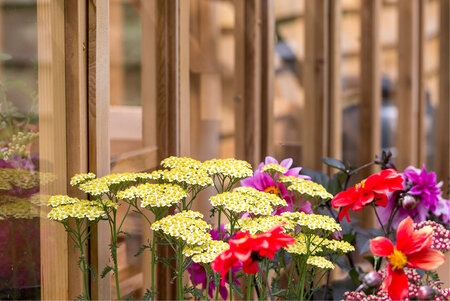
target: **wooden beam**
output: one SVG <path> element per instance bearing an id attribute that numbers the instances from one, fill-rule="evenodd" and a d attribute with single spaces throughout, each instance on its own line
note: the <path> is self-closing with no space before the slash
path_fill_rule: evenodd
<path id="1" fill-rule="evenodd" d="M 342 5 L 341 0 L 330 1 L 328 30 L 329 34 L 329 46 L 328 50 L 329 64 L 328 80 L 329 98 L 328 132 L 329 132 L 328 156 L 335 158 L 342 159 L 342 118 L 343 112 L 342 101 L 341 56 L 342 56 L 341 37 L 341 25 Z"/>
<path id="2" fill-rule="evenodd" d="M 66 119 L 65 94 L 65 64 L 64 1 L 38 0 L 37 5 L 38 64 L 39 127 L 40 132 L 39 143 L 40 172 L 52 173 L 56 176 L 54 182 L 40 187 L 41 194 L 67 194 Z M 68 299 L 68 253 L 67 234 L 62 225 L 47 219 L 48 208 L 44 208 L 40 222 L 41 281 L 41 298 L 45 300 Z"/>
<path id="3" fill-rule="evenodd" d="M 109 173 L 110 169 L 109 124 L 108 116 L 109 108 L 109 68 L 110 64 L 109 57 L 109 1 L 90 1 L 87 8 L 88 12 L 88 100 L 89 148 L 89 169 L 100 177 Z M 110 234 L 107 222 L 103 221 L 98 223 L 91 243 L 90 256 L 91 254 L 91 265 L 95 270 L 96 277 L 91 279 L 91 295 L 92 299 L 111 299 L 111 286 L 109 277 L 102 278 L 98 277 L 105 266 L 109 264 L 109 254 Z"/>
<path id="4" fill-rule="evenodd" d="M 251 0 L 245 1 L 235 0 L 235 64 L 236 81 L 235 112 L 235 134 L 236 140 L 235 145 L 236 149 L 235 153 L 237 158 L 246 160 L 254 166 L 262 160 L 261 143 L 261 63 L 261 0 Z"/>
<path id="5" fill-rule="evenodd" d="M 359 120 L 359 164 L 362 165 L 375 160 L 375 156 L 380 154 L 381 148 L 381 124 L 380 120 L 381 98 L 381 62 L 380 57 L 381 51 L 380 38 L 381 0 L 363 0 L 361 4 L 361 39 L 360 74 L 361 78 L 360 85 L 361 90 L 359 104 L 360 111 Z M 377 171 L 377 167 L 373 166 L 362 171 L 361 178 L 365 178 Z"/>
<path id="6" fill-rule="evenodd" d="M 66 121 L 67 125 L 66 129 L 67 145 L 67 180 L 77 173 L 88 172 L 88 157 L 87 102 L 87 51 L 86 47 L 87 43 L 87 14 L 85 1 L 65 1 L 65 75 L 66 97 Z M 82 274 L 78 266 L 79 256 L 79 251 L 75 248 L 72 240 L 68 238 L 68 259 L 69 271 L 68 278 L 69 284 L 68 299 L 72 300 L 77 298 L 83 290 L 83 283 Z M 75 187 L 71 186 L 67 182 L 67 191 L 70 196 L 86 199 L 86 195 Z M 89 254 L 87 247 L 84 254 Z"/>
<path id="7" fill-rule="evenodd" d="M 436 135 L 437 139 L 437 159 L 436 170 L 439 179 L 444 181 L 443 189 L 448 192 L 449 187 L 450 167 L 450 112 L 450 20 L 450 0 L 441 0 L 440 5 L 440 52 L 439 56 L 440 60 L 439 79 L 439 100 L 437 122 L 437 131 Z"/>
<path id="8" fill-rule="evenodd" d="M 427 8 L 426 1 L 419 0 L 418 7 L 418 33 L 417 31 L 418 39 L 418 103 L 417 126 L 418 131 L 417 135 L 417 158 L 418 166 L 422 166 L 426 161 L 426 127 L 425 123 L 426 117 L 426 105 L 425 82 L 425 59 L 424 59 L 426 43 L 427 42 L 425 29 L 426 27 L 426 12 Z"/>
<path id="9" fill-rule="evenodd" d="M 419 23 L 419 7 L 418 0 L 398 0 L 399 18 L 399 29 L 398 56 L 399 54 L 398 69 L 397 105 L 398 111 L 398 123 L 396 145 L 398 152 L 398 156 L 396 161 L 398 169 L 402 170 L 409 165 L 418 166 L 418 122 L 417 122 L 419 110 L 418 102 L 419 88 L 419 37 L 418 33 Z"/>
<path id="10" fill-rule="evenodd" d="M 274 66 L 275 56 L 275 21 L 274 0 L 266 0 L 261 3 L 261 120 L 261 155 L 260 162 L 265 156 L 272 155 L 273 157 L 274 145 L 274 90 L 275 70 Z"/>
<path id="11" fill-rule="evenodd" d="M 306 0 L 305 5 L 305 59 L 304 72 L 305 102 L 303 121 L 299 130 L 303 131 L 302 152 L 302 160 L 301 165 L 307 168 L 312 169 L 326 171 L 325 165 L 321 163 L 320 158 L 327 156 L 327 144 L 329 140 L 327 121 L 329 106 L 328 100 L 329 96 L 328 85 L 328 66 L 329 62 L 328 53 L 328 19 L 329 1 L 325 0 Z"/>

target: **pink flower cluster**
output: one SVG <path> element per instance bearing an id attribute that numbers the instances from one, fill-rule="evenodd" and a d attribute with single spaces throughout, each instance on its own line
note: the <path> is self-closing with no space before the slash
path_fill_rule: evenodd
<path id="1" fill-rule="evenodd" d="M 443 252 L 450 250 L 450 230 L 447 229 L 442 225 L 433 221 L 424 221 L 414 225 L 414 229 L 417 230 L 422 228 L 426 226 L 429 226 L 433 228 L 433 242 L 431 246 L 431 248 Z"/>

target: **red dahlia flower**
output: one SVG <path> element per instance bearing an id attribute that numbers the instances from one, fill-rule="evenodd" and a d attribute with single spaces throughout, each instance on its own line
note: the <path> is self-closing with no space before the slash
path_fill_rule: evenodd
<path id="1" fill-rule="evenodd" d="M 397 239 L 395 248 L 391 241 L 384 237 L 378 237 L 370 241 L 370 248 L 373 254 L 380 256 L 387 257 L 389 262 L 386 271 L 386 276 L 382 286 L 383 290 L 387 291 L 390 298 L 394 300 L 404 300 L 408 295 L 408 280 L 403 268 L 406 267 L 413 268 L 417 268 L 425 270 L 434 270 L 440 266 L 445 260 L 444 256 L 441 252 L 430 248 L 433 242 L 433 229 L 427 226 L 419 230 L 414 231 L 413 226 L 413 221 L 409 216 L 400 223 L 397 232 Z"/>
<path id="2" fill-rule="evenodd" d="M 377 174 L 372 175 L 355 186 L 337 194 L 332 201 L 332 206 L 335 208 L 343 207 L 339 214 L 339 220 L 342 220 L 345 215 L 350 222 L 348 211 L 351 209 L 356 212 L 361 210 L 368 204 L 374 201 L 376 205 L 386 207 L 388 203 L 387 193 L 403 189 L 403 178 L 398 172 L 393 169 L 386 169 Z"/>
<path id="3" fill-rule="evenodd" d="M 242 262 L 244 271 L 248 274 L 254 274 L 259 271 L 258 261 L 265 257 L 272 259 L 277 251 L 282 247 L 295 243 L 295 239 L 288 235 L 282 233 L 283 229 L 280 224 L 261 234 L 253 235 L 247 232 L 240 231 L 236 234 L 236 238 L 229 241 L 230 248 L 218 256 L 211 264 L 214 271 L 221 272 L 222 284 L 230 268 L 237 266 Z"/>

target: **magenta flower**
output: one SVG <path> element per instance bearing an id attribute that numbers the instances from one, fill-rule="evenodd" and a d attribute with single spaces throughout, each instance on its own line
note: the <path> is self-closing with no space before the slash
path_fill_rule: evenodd
<path id="1" fill-rule="evenodd" d="M 288 206 L 284 208 L 279 208 L 273 214 L 278 215 L 286 211 L 293 211 L 295 199 L 291 195 L 283 184 L 277 181 L 276 181 L 267 173 L 261 171 L 264 165 L 271 164 L 278 164 L 287 170 L 282 176 L 293 176 L 310 180 L 310 176 L 298 175 L 302 168 L 300 167 L 291 168 L 293 161 L 291 158 L 285 159 L 280 163 L 275 159 L 273 157 L 267 156 L 265 162 L 261 162 L 257 170 L 255 171 L 253 176 L 245 179 L 241 180 L 241 186 L 256 188 L 257 190 L 275 194 L 286 200 Z M 311 213 L 311 205 L 308 201 L 304 201 L 300 211 L 307 213 Z M 281 176 L 277 174 L 275 176 L 275 180 Z"/>
<path id="2" fill-rule="evenodd" d="M 187 269 L 190 276 L 191 283 L 195 286 L 201 284 L 202 289 L 205 290 L 207 285 L 207 274 L 205 269 L 202 265 L 198 263 L 192 262 L 190 266 Z M 210 275 L 210 280 L 208 294 L 210 298 L 213 298 L 216 287 L 214 281 L 213 275 Z M 221 297 L 226 301 L 228 296 L 228 291 L 225 285 L 221 283 L 219 286 L 219 293 Z M 210 233 L 213 240 L 220 240 L 219 229 L 211 229 Z M 238 279 L 235 279 L 235 275 L 241 268 L 240 266 L 238 267 L 232 268 L 232 278 L 236 280 L 232 281 L 237 285 L 241 285 Z M 230 238 L 226 231 L 224 224 L 221 224 L 221 228 L 222 240 L 226 241 Z M 225 280 L 225 283 L 229 283 L 228 276 Z"/>
<path id="3" fill-rule="evenodd" d="M 442 182 L 437 183 L 436 178 L 436 174 L 432 172 L 427 173 L 426 169 L 424 164 L 423 169 L 418 169 L 411 166 L 407 167 L 402 175 L 404 179 L 403 186 L 405 192 L 409 195 L 408 197 L 415 199 L 415 206 L 411 206 L 411 208 L 405 208 L 400 205 L 398 212 L 392 224 L 393 228 L 396 229 L 402 220 L 409 216 L 417 223 L 424 221 L 428 218 L 431 212 L 437 216 L 444 220 L 450 220 L 450 205 L 441 198 L 441 190 Z M 395 193 L 388 195 L 389 199 L 387 208 L 379 207 L 378 206 L 377 211 L 383 223 L 387 223 L 391 214 L 394 209 L 400 195 Z"/>

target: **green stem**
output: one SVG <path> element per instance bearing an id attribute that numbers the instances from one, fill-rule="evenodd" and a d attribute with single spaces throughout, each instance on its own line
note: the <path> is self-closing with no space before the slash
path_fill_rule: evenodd
<path id="1" fill-rule="evenodd" d="M 82 266 L 83 282 L 85 299 L 90 300 L 89 292 L 88 279 L 88 270 L 86 262 L 86 260 L 84 252 L 84 247 L 83 249 L 84 244 L 82 235 L 80 233 L 84 233 L 84 231 L 82 232 L 80 230 L 80 222 L 77 218 L 76 220 L 78 236 L 77 234 L 78 243 L 77 244 L 80 251 L 80 258 Z M 86 228 L 88 228 L 88 226 L 86 223 Z"/>
<path id="2" fill-rule="evenodd" d="M 252 285 L 254 276 L 255 275 L 252 274 L 248 275 L 247 291 L 247 295 L 246 300 L 251 300 L 251 295 Z"/>
<path id="3" fill-rule="evenodd" d="M 308 259 L 305 259 L 304 262 L 301 267 L 299 277 L 301 278 L 300 287 L 300 294 L 299 296 L 300 300 L 304 300 L 304 290 L 306 275 L 305 271 L 307 266 L 306 261 Z"/>
<path id="4" fill-rule="evenodd" d="M 214 273 L 214 279 L 216 287 L 215 301 L 219 300 L 218 299 L 219 294 L 220 282 L 217 284 L 217 277 L 218 273 Z"/>
<path id="5" fill-rule="evenodd" d="M 120 290 L 119 283 L 118 267 L 117 252 L 117 247 L 118 249 L 117 243 L 118 235 L 117 231 L 116 218 L 116 210 L 113 211 L 112 228 L 112 234 L 111 232 L 112 238 L 111 253 L 113 261 L 114 267 L 114 271 L 116 288 L 117 300 L 121 300 Z"/>
<path id="6" fill-rule="evenodd" d="M 156 256 L 156 232 L 153 232 L 152 242 L 152 246 L 151 250 L 152 254 L 151 259 L 151 286 L 152 300 L 154 299 L 155 285 L 155 274 Z"/>
<path id="7" fill-rule="evenodd" d="M 229 276 L 229 300 L 232 301 L 233 297 L 232 284 L 232 271 L 230 267 Z"/>
<path id="8" fill-rule="evenodd" d="M 182 254 L 183 247 L 180 245 L 178 245 L 177 252 L 177 278 L 177 299 L 180 300 L 184 300 L 183 283 L 183 252 Z"/>
<path id="9" fill-rule="evenodd" d="M 208 298 L 210 282 L 210 271 L 208 266 L 204 266 L 207 276 L 207 280 L 205 296 L 205 300 L 209 300 Z"/>

